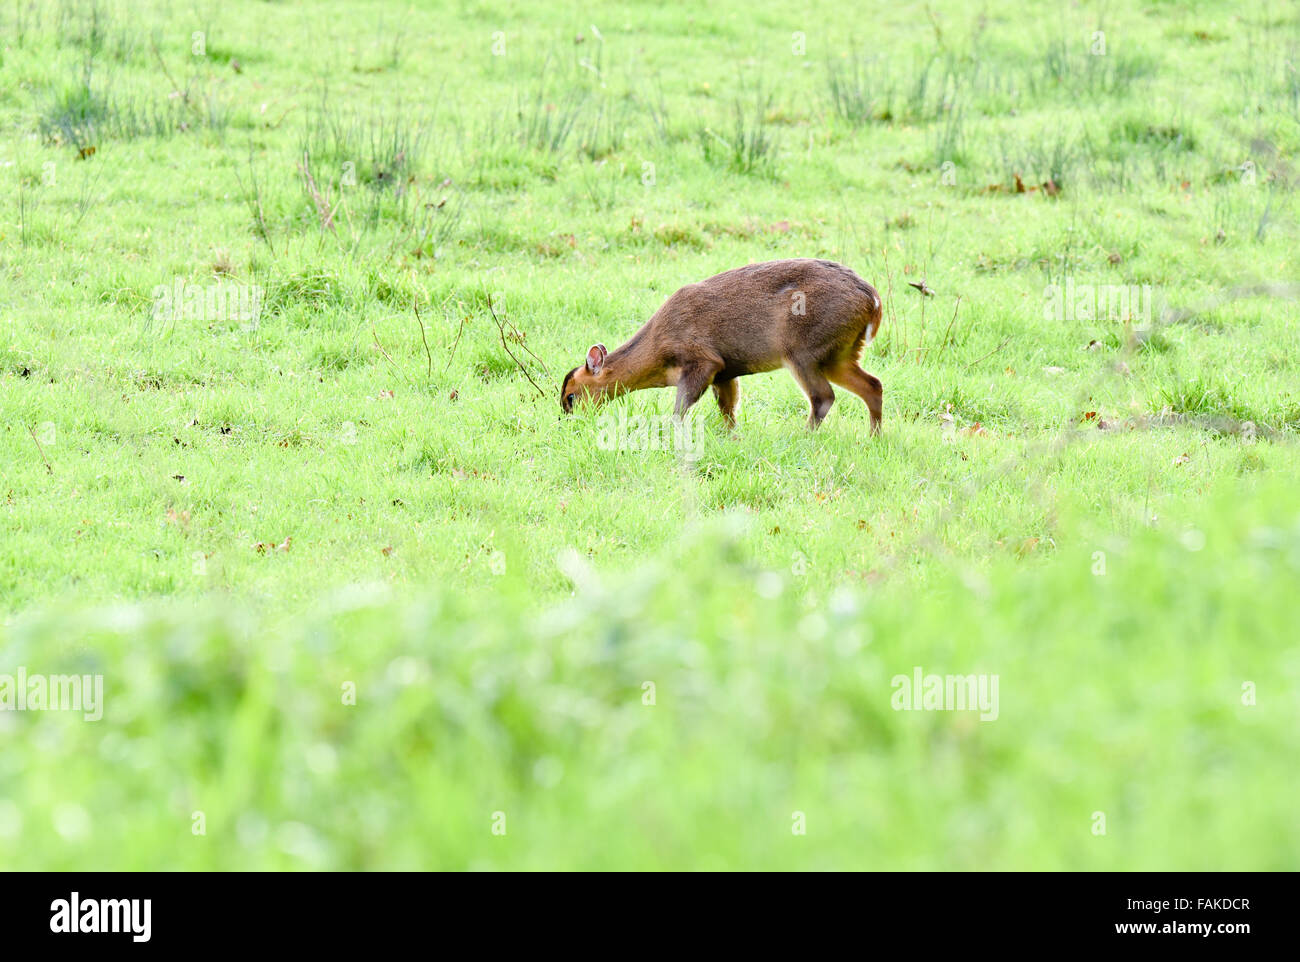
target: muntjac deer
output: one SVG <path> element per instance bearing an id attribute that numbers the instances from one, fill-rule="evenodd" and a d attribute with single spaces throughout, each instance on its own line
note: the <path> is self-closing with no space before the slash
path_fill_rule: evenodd
<path id="1" fill-rule="evenodd" d="M 860 396 L 869 408 L 872 434 L 879 433 L 882 413 L 882 382 L 857 365 L 864 346 L 875 337 L 882 319 L 882 301 L 876 290 L 844 265 L 816 259 L 789 259 L 747 265 L 680 288 L 624 345 L 609 353 L 602 343 L 589 348 L 585 363 L 564 376 L 560 402 L 566 414 L 583 397 L 598 403 L 634 390 L 673 385 L 677 389 L 674 415 L 681 418 L 711 384 L 727 426 L 734 427 L 740 376 L 787 367 L 810 401 L 809 428 L 817 428 L 834 403 L 833 382 Z"/>

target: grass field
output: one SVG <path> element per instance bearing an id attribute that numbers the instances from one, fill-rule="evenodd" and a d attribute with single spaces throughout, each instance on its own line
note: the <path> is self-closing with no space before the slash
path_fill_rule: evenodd
<path id="1" fill-rule="evenodd" d="M 16 707 L 18 675 L 102 677 L 102 718 L 71 710 L 0 711 L 0 865 L 11 868 L 1296 869 L 1300 863 L 1291 761 L 1300 753 L 1294 597 L 1299 570 L 1300 12 L 1290 3 L 866 4 L 851 21 L 835 3 L 322 3 L 3 0 L 0 35 L 0 708 Z M 885 383 L 884 433 L 869 437 L 866 406 L 844 391 L 819 432 L 805 429 L 807 402 L 785 372 L 746 378 L 738 428 L 730 434 L 706 395 L 691 449 L 640 443 L 634 428 L 672 410 L 667 390 L 560 417 L 559 380 L 595 342 L 619 345 L 678 287 L 740 264 L 787 257 L 823 257 L 849 265 L 882 292 L 886 321 L 862 364 Z M 898 710 L 899 680 L 919 672 L 996 684 L 997 710 Z"/>

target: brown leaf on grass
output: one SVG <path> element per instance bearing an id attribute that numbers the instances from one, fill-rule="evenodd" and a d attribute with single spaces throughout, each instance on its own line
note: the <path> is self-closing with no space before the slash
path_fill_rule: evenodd
<path id="1" fill-rule="evenodd" d="M 882 576 L 877 569 L 862 570 L 858 569 L 846 569 L 845 573 L 849 576 L 863 581 L 869 583 L 875 583 L 882 580 Z"/>
<path id="2" fill-rule="evenodd" d="M 386 557 L 391 556 L 395 548 L 391 545 L 381 547 L 381 553 Z"/>
<path id="3" fill-rule="evenodd" d="M 1191 459 L 1189 454 L 1183 453 L 1173 459 L 1173 465 L 1178 466 L 1188 463 Z"/>
<path id="4" fill-rule="evenodd" d="M 1085 422 L 1094 420 L 1098 418 L 1098 412 L 1094 411 L 1088 411 L 1083 413 L 1081 420 Z"/>
<path id="5" fill-rule="evenodd" d="M 962 433 L 968 436 L 981 436 L 986 434 L 985 430 L 982 426 L 981 422 L 975 422 L 975 423 L 963 429 Z"/>
<path id="6" fill-rule="evenodd" d="M 381 390 L 378 395 L 379 399 L 391 399 L 395 396 L 393 390 Z"/>
<path id="7" fill-rule="evenodd" d="M 452 477 L 461 480 L 471 478 L 495 482 L 496 478 L 492 473 L 476 469 L 472 467 L 462 468 L 453 468 L 451 472 Z"/>
<path id="8" fill-rule="evenodd" d="M 1016 193 L 1026 193 L 1026 188 L 1019 173 L 1014 173 L 1014 182 L 1015 186 L 1014 191 Z"/>

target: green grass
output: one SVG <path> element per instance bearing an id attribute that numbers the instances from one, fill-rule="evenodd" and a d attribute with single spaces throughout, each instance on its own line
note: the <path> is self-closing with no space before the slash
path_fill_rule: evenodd
<path id="1" fill-rule="evenodd" d="M 1227 292 L 1300 279 L 1295 169 L 1300 142 L 1300 19 L 1283 7 L 1154 4 L 1135 10 L 892 5 L 853 33 L 828 5 L 727 2 L 676 11 L 630 2 L 583 12 L 562 4 L 221 4 L 182 9 L 104 0 L 0 6 L 0 453 L 0 672 L 103 674 L 105 716 L 0 711 L 0 864 L 20 868 L 1296 868 L 1300 861 L 1286 762 L 1297 751 L 1289 589 L 1300 565 L 1296 302 L 1289 297 Z M 884 435 L 870 438 L 865 405 L 844 391 L 819 433 L 805 431 L 806 402 L 785 373 L 746 378 L 736 433 L 703 401 L 699 453 L 603 449 L 598 413 L 559 417 L 559 379 L 598 340 L 614 348 L 682 284 L 752 261 L 799 255 L 844 261 L 885 295 L 885 324 L 863 363 L 885 383 Z M 925 672 L 999 675 L 1000 716 L 891 710 L 891 678 Z M 1152 318 L 1045 312 L 1046 289 L 1151 286 Z M 653 417 L 671 409 L 668 391 L 623 398 L 606 412 Z M 257 318 L 212 309 L 213 295 L 257 289 Z"/>

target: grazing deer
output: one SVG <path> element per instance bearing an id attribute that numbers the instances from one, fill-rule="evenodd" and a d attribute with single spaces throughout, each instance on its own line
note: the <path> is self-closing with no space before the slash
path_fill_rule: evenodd
<path id="1" fill-rule="evenodd" d="M 611 353 L 600 343 L 590 348 L 584 364 L 571 370 L 562 381 L 561 406 L 567 414 L 583 397 L 598 403 L 634 390 L 673 385 L 677 389 L 674 415 L 680 419 L 711 384 L 727 426 L 734 427 L 740 376 L 787 367 L 810 401 L 809 428 L 817 428 L 835 401 L 831 381 L 859 395 L 869 407 L 872 434 L 880 432 L 883 384 L 857 365 L 863 349 L 875 337 L 882 319 L 882 301 L 876 290 L 845 266 L 825 260 L 789 259 L 747 265 L 680 288 L 626 343 Z"/>

